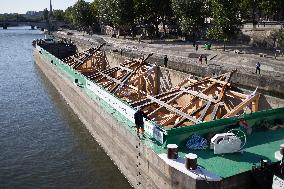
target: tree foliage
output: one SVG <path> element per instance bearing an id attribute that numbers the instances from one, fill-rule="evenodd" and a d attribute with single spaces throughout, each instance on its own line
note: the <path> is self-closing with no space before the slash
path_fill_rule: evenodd
<path id="1" fill-rule="evenodd" d="M 172 17 L 171 1 L 169 0 L 154 0 L 156 1 L 148 0 L 134 0 L 135 19 L 136 24 L 141 25 L 139 26 L 144 26 L 150 35 L 156 34 L 157 36 L 159 32 L 158 28 L 158 25 L 162 23 L 165 24 L 168 22 L 169 18 Z"/>
<path id="2" fill-rule="evenodd" d="M 189 34 L 195 36 L 204 25 L 204 21 L 207 14 L 206 10 L 205 1 L 203 0 L 172 0 L 172 8 L 177 18 L 182 31 L 187 34 Z"/>
<path id="3" fill-rule="evenodd" d="M 49 17 L 49 12 L 47 8 L 46 7 L 43 11 L 43 19 L 46 21 L 48 21 Z"/>
<path id="4" fill-rule="evenodd" d="M 93 19 L 93 15 L 92 15 L 90 3 L 86 2 L 83 0 L 78 0 L 74 5 L 72 9 L 72 16 L 73 24 L 79 28 L 80 29 L 86 30 L 90 26 L 92 26 Z"/>
<path id="5" fill-rule="evenodd" d="M 64 11 L 62 10 L 53 10 L 53 14 L 54 18 L 58 21 L 63 21 L 64 19 Z"/>
<path id="6" fill-rule="evenodd" d="M 135 17 L 134 13 L 134 9 L 133 0 L 98 0 L 94 2 L 97 8 L 99 18 L 102 23 L 110 25 L 117 28 L 121 28 L 129 26 L 132 26 L 134 22 L 134 17 Z"/>
<path id="7" fill-rule="evenodd" d="M 68 7 L 65 11 L 57 10 L 54 11 L 54 17 L 58 20 L 63 20 L 68 22 L 77 28 L 86 30 L 90 28 L 98 28 L 98 23 L 111 26 L 118 30 L 131 30 L 134 32 L 136 27 L 144 28 L 149 36 L 154 35 L 159 36 L 160 32 L 160 26 L 162 25 L 166 34 L 166 24 L 177 25 L 184 35 L 188 35 L 194 38 L 204 34 L 207 30 L 207 37 L 211 39 L 224 40 L 230 40 L 238 31 L 240 27 L 241 21 L 256 21 L 264 17 L 279 20 L 284 19 L 284 0 L 94 0 L 90 3 L 83 0 L 77 0 L 74 6 Z M 212 21 L 209 28 L 205 21 L 206 18 L 211 18 Z M 48 21 L 48 10 L 44 9 L 44 19 Z"/>
<path id="8" fill-rule="evenodd" d="M 213 25 L 208 31 L 208 37 L 212 39 L 219 40 L 229 40 L 238 33 L 241 22 L 239 8 L 239 1 L 237 0 L 210 0 L 210 10 L 212 11 Z"/>
<path id="9" fill-rule="evenodd" d="M 277 46 L 283 51 L 284 49 L 284 29 L 281 29 L 280 31 L 276 33 Z"/>

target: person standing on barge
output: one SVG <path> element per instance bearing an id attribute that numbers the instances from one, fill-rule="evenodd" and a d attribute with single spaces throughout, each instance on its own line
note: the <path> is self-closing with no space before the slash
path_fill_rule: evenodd
<path id="1" fill-rule="evenodd" d="M 143 118 L 149 119 L 149 117 L 142 111 L 143 110 L 139 108 L 137 112 L 134 115 L 135 122 L 137 134 L 138 138 L 139 136 L 140 131 L 141 133 L 144 137 L 144 122 Z"/>

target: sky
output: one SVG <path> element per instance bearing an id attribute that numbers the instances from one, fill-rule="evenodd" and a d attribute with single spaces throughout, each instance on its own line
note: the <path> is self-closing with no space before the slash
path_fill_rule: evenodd
<path id="1" fill-rule="evenodd" d="M 3 13 L 25 13 L 28 11 L 40 11 L 44 9 L 44 8 L 48 8 L 49 10 L 49 0 L 0 0 L 0 14 Z M 77 0 L 52 0 L 53 9 L 61 9 L 65 10 L 68 7 L 74 4 Z M 92 0 L 85 0 L 89 2 Z"/>

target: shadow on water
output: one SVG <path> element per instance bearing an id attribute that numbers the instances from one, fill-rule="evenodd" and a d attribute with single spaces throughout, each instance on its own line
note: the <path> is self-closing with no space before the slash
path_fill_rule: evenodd
<path id="1" fill-rule="evenodd" d="M 57 111 L 63 119 L 67 128 L 71 134 L 76 144 L 79 149 L 79 153 L 84 156 L 86 166 L 90 171 L 89 175 L 86 175 L 89 183 L 87 188 L 113 188 L 113 183 L 116 183 L 115 188 L 131 188 L 131 187 L 125 178 L 121 174 L 117 168 L 99 145 L 94 139 L 79 119 L 74 113 L 72 109 L 68 106 L 63 98 L 58 92 L 52 84 L 38 67 L 36 64 L 35 67 L 36 75 L 40 78 L 40 82 L 47 93 L 49 97 L 55 106 Z"/>

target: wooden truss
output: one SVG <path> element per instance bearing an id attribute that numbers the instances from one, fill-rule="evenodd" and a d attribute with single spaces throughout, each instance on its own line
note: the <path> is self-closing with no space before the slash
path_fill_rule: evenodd
<path id="1" fill-rule="evenodd" d="M 165 92 L 160 93 L 158 67 L 147 63 L 147 59 L 152 55 L 150 54 L 146 59 L 142 58 L 127 60 L 118 66 L 110 68 L 104 52 L 99 51 L 103 45 L 98 47 L 89 49 L 81 53 L 76 54 L 63 60 L 67 64 L 83 74 L 90 80 L 104 88 L 111 93 L 130 104 L 133 108 L 140 108 L 154 121 L 166 128 L 174 128 L 182 126 L 188 126 L 217 119 L 225 118 L 238 115 L 249 112 L 254 112 L 258 111 L 258 107 L 259 95 L 256 91 L 249 95 L 243 94 L 234 89 L 230 84 L 230 79 L 234 71 L 214 77 L 207 77 L 200 79 L 189 77 L 170 90 Z"/>
<path id="2" fill-rule="evenodd" d="M 91 48 L 87 50 L 76 54 L 72 56 L 68 57 L 62 60 L 66 63 L 66 64 L 80 72 L 84 73 L 85 72 L 90 72 L 94 70 L 104 70 L 108 68 L 109 66 L 108 62 L 106 58 L 105 52 L 99 50 L 106 44 L 104 43 L 99 46 L 94 48 Z"/>
<path id="3" fill-rule="evenodd" d="M 102 71 L 96 70 L 91 73 L 84 73 L 86 77 L 96 83 L 103 87 L 110 92 L 114 94 L 123 100 L 127 102 L 137 100 L 144 98 L 148 95 L 157 95 L 158 93 L 157 70 L 157 66 L 148 64 L 146 61 L 151 55 L 150 55 L 145 59 L 141 58 L 139 59 L 127 60 L 123 63 L 118 66 L 108 69 Z"/>
<path id="4" fill-rule="evenodd" d="M 162 126 L 168 128 L 173 128 L 183 126 L 187 126 L 222 118 L 233 116 L 244 113 L 248 111 L 254 112 L 258 110 L 258 104 L 259 94 L 255 92 L 250 95 L 246 95 L 233 90 L 229 82 L 233 72 L 223 74 L 216 77 L 208 77 L 198 80 L 192 78 L 188 78 L 169 91 L 153 96 L 148 96 L 144 99 L 136 101 L 131 103 L 132 106 L 138 108 L 142 108 L 148 116 Z"/>

